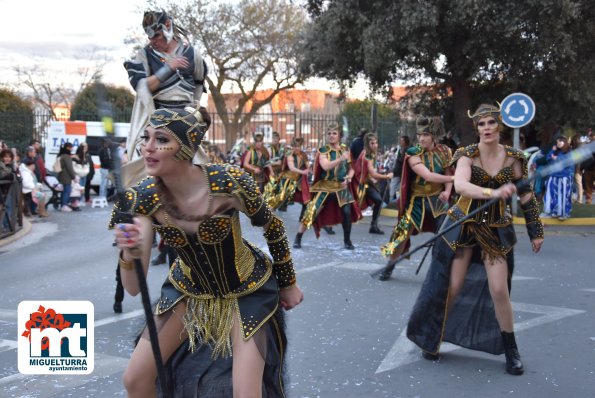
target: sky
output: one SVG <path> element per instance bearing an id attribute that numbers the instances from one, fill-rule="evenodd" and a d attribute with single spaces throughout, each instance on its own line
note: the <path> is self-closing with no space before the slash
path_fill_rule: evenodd
<path id="1" fill-rule="evenodd" d="M 92 51 L 96 51 L 96 58 L 102 51 L 109 54 L 110 60 L 103 70 L 103 83 L 130 88 L 123 62 L 132 56 L 132 46 L 124 44 L 124 39 L 134 31 L 141 32 L 142 13 L 145 9 L 146 0 L 101 0 L 97 1 L 77 0 L 0 0 L 0 8 L 3 12 L 2 31 L 0 38 L 0 85 L 7 85 L 14 88 L 18 81 L 14 67 L 27 69 L 36 66 L 46 70 L 51 79 L 69 82 L 76 87 L 81 81 L 77 74 L 77 69 L 86 62 Z M 323 88 L 332 91 L 338 92 L 338 88 L 329 82 L 318 79 L 309 83 L 307 87 Z M 350 97 L 361 97 L 367 95 L 367 85 L 360 81 L 350 93 Z"/>
<path id="2" fill-rule="evenodd" d="M 76 70 L 93 49 L 109 52 L 111 59 L 104 69 L 104 82 L 123 86 L 128 85 L 126 72 L 122 64 L 132 53 L 131 48 L 124 44 L 124 38 L 141 24 L 145 0 L 101 0 L 97 1 L 73 0 L 0 0 L 0 7 L 3 11 L 2 32 L 0 36 L 0 65 L 3 71 L 0 78 L 0 82 L 10 84 L 15 83 L 16 75 L 13 71 L 15 66 L 26 67 L 36 65 L 42 66 L 61 78 L 72 72 L 76 74 Z"/>

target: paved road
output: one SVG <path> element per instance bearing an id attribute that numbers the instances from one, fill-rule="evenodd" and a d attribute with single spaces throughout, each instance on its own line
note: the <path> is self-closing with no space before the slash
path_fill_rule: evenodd
<path id="1" fill-rule="evenodd" d="M 403 335 L 408 315 L 423 279 L 426 266 L 417 277 L 413 271 L 422 257 L 417 255 L 396 270 L 394 279 L 383 283 L 370 278 L 369 272 L 383 264 L 378 251 L 379 239 L 367 233 L 368 220 L 354 227 L 355 252 L 343 250 L 340 226 L 335 236 L 323 236 L 317 241 L 310 230 L 303 239 L 304 250 L 294 251 L 299 282 L 306 294 L 305 303 L 289 313 L 288 332 L 290 343 L 288 354 L 289 397 L 522 397 L 594 397 L 595 390 L 595 227 L 549 228 L 542 254 L 531 255 L 527 235 L 520 229 L 513 294 L 518 344 L 526 366 L 525 376 L 513 377 L 504 372 L 504 358 L 444 345 L 444 358 L 437 363 L 425 361 Z M 109 210 L 85 208 L 80 214 L 51 213 L 51 219 L 34 222 L 32 234 L 0 250 L 0 397 L 96 397 L 125 396 L 120 379 L 131 350 L 133 337 L 142 324 L 140 298 L 127 297 L 124 302 L 124 313 L 116 316 L 112 311 L 116 250 L 111 246 L 112 236 L 105 228 Z M 26 376 L 18 373 L 16 342 L 17 331 L 16 308 L 21 300 L 90 300 L 95 306 L 95 371 L 87 376 Z M 149 277 L 150 291 L 155 295 L 166 274 L 165 266 L 151 267 Z M 291 237 L 295 235 L 298 207 L 293 205 L 284 216 Z M 261 233 L 244 223 L 249 239 L 264 245 Z M 392 221 L 385 217 L 381 223 L 388 233 Z M 428 235 L 414 238 L 414 243 L 428 239 Z"/>

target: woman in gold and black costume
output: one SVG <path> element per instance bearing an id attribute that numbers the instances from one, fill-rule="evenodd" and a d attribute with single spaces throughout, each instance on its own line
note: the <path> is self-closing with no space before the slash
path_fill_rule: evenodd
<path id="1" fill-rule="evenodd" d="M 471 115 L 479 137 L 479 143 L 458 149 L 452 162 L 456 167 L 454 184 L 456 191 L 460 196 L 456 204 L 448 210 L 443 229 L 449 227 L 492 198 L 499 198 L 496 203 L 446 233 L 435 242 L 431 264 L 408 323 L 407 336 L 423 350 L 422 354 L 425 359 L 437 360 L 441 342 L 445 341 L 464 347 L 497 355 L 504 353 L 506 357 L 506 372 L 519 376 L 524 370 L 516 344 L 513 328 L 513 313 L 510 298 L 511 280 L 514 267 L 513 248 L 516 238 L 508 201 L 517 190 L 516 184 L 527 178 L 527 163 L 523 152 L 499 143 L 502 124 L 499 107 L 483 104 Z M 531 187 L 526 182 L 519 184 L 518 192 L 533 250 L 538 253 L 543 242 L 543 227 L 539 218 L 539 208 Z"/>
<path id="2" fill-rule="evenodd" d="M 178 257 L 172 265 L 155 312 L 159 344 L 165 362 L 187 338 L 193 354 L 201 358 L 193 376 L 198 384 L 207 383 L 199 392 L 199 396 L 238 396 L 240 392 L 255 396 L 284 396 L 282 371 L 286 340 L 283 328 L 279 321 L 279 305 L 288 310 L 301 302 L 303 295 L 297 284 L 283 222 L 270 211 L 252 178 L 240 168 L 228 165 L 201 164 L 193 165 L 192 160 L 206 131 L 200 112 L 189 107 L 182 110 L 157 109 L 151 116 L 141 142 L 141 148 L 148 177 L 125 192 L 125 197 L 115 206 L 110 226 L 116 229 L 123 285 L 131 295 L 139 293 L 139 283 L 133 268 L 133 258 L 140 258 L 146 273 L 148 267 L 153 231 L 157 231 L 169 246 L 174 248 Z M 155 381 L 157 373 L 149 340 L 140 338 L 124 374 L 124 383 L 130 397 L 156 397 Z M 262 227 L 272 259 L 241 236 L 239 212 L 246 213 L 254 226 Z M 134 215 L 134 224 L 120 222 L 123 212 Z"/>

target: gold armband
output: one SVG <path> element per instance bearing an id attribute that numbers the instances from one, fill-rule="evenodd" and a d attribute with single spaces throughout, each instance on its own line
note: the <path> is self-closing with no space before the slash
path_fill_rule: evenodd
<path id="1" fill-rule="evenodd" d="M 128 270 L 133 270 L 134 268 L 134 261 L 128 261 L 123 259 L 123 252 L 121 252 L 119 258 L 119 265 L 121 269 Z"/>
<path id="2" fill-rule="evenodd" d="M 492 198 L 493 194 L 493 190 L 490 188 L 484 188 L 482 192 L 483 195 L 488 198 Z"/>

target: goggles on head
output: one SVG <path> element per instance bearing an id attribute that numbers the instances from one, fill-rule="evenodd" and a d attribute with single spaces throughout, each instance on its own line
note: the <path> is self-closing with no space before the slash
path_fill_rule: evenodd
<path id="1" fill-rule="evenodd" d="M 144 13 L 143 22 L 143 28 L 149 39 L 152 39 L 158 32 L 167 30 L 166 29 L 165 23 L 168 18 L 166 13 L 163 11 L 159 12 L 153 11 L 148 11 Z"/>

